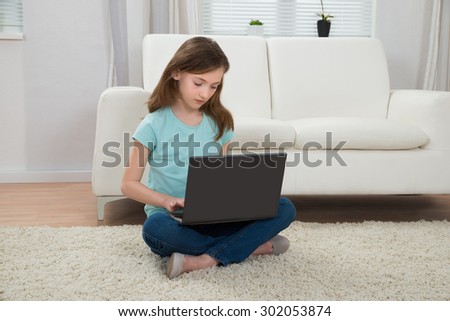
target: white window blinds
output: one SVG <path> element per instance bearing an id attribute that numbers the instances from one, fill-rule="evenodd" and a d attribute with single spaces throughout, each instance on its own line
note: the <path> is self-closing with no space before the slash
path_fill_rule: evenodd
<path id="1" fill-rule="evenodd" d="M 203 0 L 203 33 L 208 34 L 246 34 L 248 24 L 251 19 L 261 20 L 264 24 L 264 35 L 269 36 L 317 36 L 317 28 L 316 21 L 321 18 L 316 15 L 321 13 L 321 7 L 320 0 L 245 0 L 241 1 L 225 0 Z M 323 0 L 325 14 L 333 15 L 330 36 L 355 36 L 370 37 L 372 32 L 372 0 Z"/>
<path id="2" fill-rule="evenodd" d="M 22 4 L 22 0 L 0 0 L 0 39 L 23 39 L 23 21 Z"/>

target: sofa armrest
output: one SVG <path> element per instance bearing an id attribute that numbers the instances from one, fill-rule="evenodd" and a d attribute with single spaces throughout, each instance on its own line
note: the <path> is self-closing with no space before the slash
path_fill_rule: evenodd
<path id="1" fill-rule="evenodd" d="M 450 92 L 438 91 L 414 90 L 399 90 L 391 92 L 389 107 L 388 118 L 409 123 L 418 127 L 424 131 L 429 136 L 429 141 L 420 148 L 438 150 L 450 150 Z"/>
<path id="2" fill-rule="evenodd" d="M 98 196 L 117 196 L 122 195 L 121 190 L 121 182 L 130 149 L 133 145 L 131 136 L 132 136 L 137 126 L 148 113 L 147 103 L 150 93 L 141 88 L 133 87 L 113 87 L 105 90 L 101 95 L 98 103 L 94 153 L 92 173 L 92 188 L 94 193 Z"/>

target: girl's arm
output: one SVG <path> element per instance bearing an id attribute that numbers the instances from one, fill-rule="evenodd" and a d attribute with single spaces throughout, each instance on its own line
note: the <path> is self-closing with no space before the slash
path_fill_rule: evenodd
<path id="1" fill-rule="evenodd" d="M 228 147 L 230 143 L 231 142 L 228 142 L 222 146 L 222 155 L 226 156 L 224 155 L 226 155 L 228 151 Z"/>
<path id="2" fill-rule="evenodd" d="M 122 181 L 121 189 L 123 194 L 130 198 L 143 203 L 165 208 L 170 212 L 171 212 L 180 207 L 184 207 L 184 200 L 179 198 L 172 197 L 172 196 L 156 192 L 148 188 L 148 187 L 141 183 L 142 178 L 150 151 L 145 146 L 138 142 L 135 142 L 131 153 L 129 163 L 125 170 L 125 171 Z"/>

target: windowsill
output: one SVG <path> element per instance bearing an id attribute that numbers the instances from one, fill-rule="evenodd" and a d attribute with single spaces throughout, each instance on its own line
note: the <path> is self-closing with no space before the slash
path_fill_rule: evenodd
<path id="1" fill-rule="evenodd" d="M 19 33 L 5 32 L 0 32 L 0 40 L 24 40 L 24 36 L 23 33 Z"/>

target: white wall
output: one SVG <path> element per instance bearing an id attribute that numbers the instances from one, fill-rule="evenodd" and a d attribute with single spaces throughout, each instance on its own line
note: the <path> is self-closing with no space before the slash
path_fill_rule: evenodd
<path id="1" fill-rule="evenodd" d="M 0 182 L 41 181 L 89 181 L 94 139 L 97 101 L 107 84 L 109 61 L 109 34 L 107 8 L 107 0 L 24 0 L 25 41 L 0 41 Z M 383 42 L 387 54 L 392 88 L 421 88 L 423 70 L 422 63 L 427 48 L 428 22 L 422 16 L 430 7 L 430 0 L 377 0 L 377 14 L 375 36 Z M 148 25 L 147 16 L 147 0 L 128 0 L 130 68 L 130 84 L 138 87 L 142 83 L 141 66 L 141 39 Z"/>
<path id="2" fill-rule="evenodd" d="M 0 144 L 1 148 L 0 167 L 0 182 L 11 181 L 56 180 L 75 179 L 88 180 L 91 167 L 97 102 L 100 94 L 106 87 L 109 61 L 109 41 L 106 14 L 106 1 L 76 0 L 65 1 L 51 0 L 24 0 L 24 41 L 0 41 L 0 94 Z M 71 171 L 78 172 L 74 176 Z"/>
<path id="3" fill-rule="evenodd" d="M 384 46 L 387 57 L 391 83 L 391 88 L 396 89 L 417 89 L 422 88 L 425 71 L 425 64 L 428 48 L 428 41 L 431 21 L 428 17 L 431 15 L 432 7 L 432 1 L 426 0 L 376 0 L 376 12 L 375 31 L 374 36 L 382 41 Z"/>
<path id="4" fill-rule="evenodd" d="M 25 144 L 26 139 L 24 97 L 23 42 L 19 41 L 0 41 L 0 170 L 6 169 L 13 170 L 22 170 L 26 168 Z"/>

